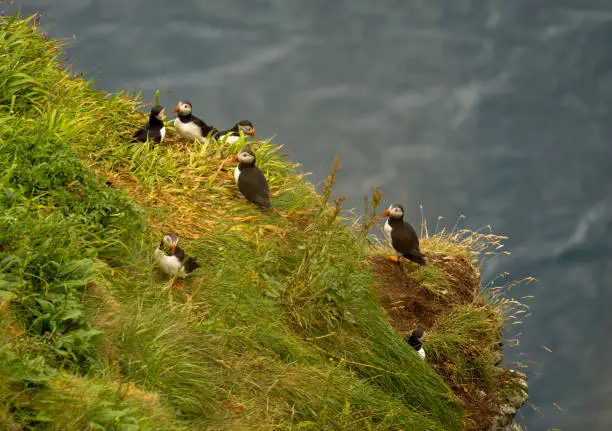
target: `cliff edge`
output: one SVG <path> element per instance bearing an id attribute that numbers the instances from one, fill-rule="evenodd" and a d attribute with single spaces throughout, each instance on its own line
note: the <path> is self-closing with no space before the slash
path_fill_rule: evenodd
<path id="1" fill-rule="evenodd" d="M 368 213 L 358 222 L 340 208 L 342 199 L 331 199 L 337 165 L 319 193 L 270 140 L 251 142 L 258 164 L 268 179 L 275 211 L 263 212 L 244 200 L 236 188 L 230 160 L 246 142 L 195 144 L 178 140 L 169 122 L 163 145 L 130 142 L 130 135 L 146 121 L 140 96 L 94 90 L 92 83 L 74 75 L 61 57 L 61 43 L 36 32 L 36 17 L 0 17 L 0 46 L 4 60 L 0 68 L 0 424 L 2 430 L 336 430 L 459 430 L 510 429 L 511 415 L 527 394 L 523 376 L 498 368 L 503 320 L 517 303 L 490 291 L 482 296 L 478 269 L 479 258 L 499 246 L 500 237 L 465 231 L 423 234 L 423 249 L 431 263 L 427 267 L 399 266 L 383 258 L 390 251 L 367 232 L 375 227 L 380 194 L 367 203 Z M 181 247 L 202 264 L 178 291 L 152 263 L 153 252 L 166 232 L 178 233 Z M 424 361 L 403 338 L 416 325 L 426 328 Z"/>

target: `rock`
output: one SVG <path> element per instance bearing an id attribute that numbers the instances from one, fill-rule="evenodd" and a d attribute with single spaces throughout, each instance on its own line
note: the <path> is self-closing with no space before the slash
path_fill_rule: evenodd
<path id="1" fill-rule="evenodd" d="M 506 384 L 506 395 L 500 408 L 497 416 L 494 418 L 493 423 L 489 431 L 524 431 L 524 428 L 514 421 L 517 412 L 528 399 L 528 393 L 527 376 L 515 370 L 508 370 L 510 377 Z"/>
<path id="2" fill-rule="evenodd" d="M 500 407 L 499 412 L 499 416 L 502 417 L 507 417 L 513 415 L 511 414 L 515 414 L 517 409 L 513 406 L 509 404 L 505 404 L 501 406 Z"/>
<path id="3" fill-rule="evenodd" d="M 525 390 L 521 390 L 518 392 L 513 396 L 508 399 L 508 405 L 517 410 L 525 403 L 528 398 L 528 394 Z"/>
<path id="4" fill-rule="evenodd" d="M 513 422 L 504 428 L 504 431 L 525 431 L 523 427 L 520 425 L 513 421 Z"/>

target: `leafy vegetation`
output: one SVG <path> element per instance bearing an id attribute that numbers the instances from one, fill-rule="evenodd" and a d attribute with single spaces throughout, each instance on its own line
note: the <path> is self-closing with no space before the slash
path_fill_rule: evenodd
<path id="1" fill-rule="evenodd" d="M 321 197 L 269 141 L 252 143 L 260 166 L 269 179 L 275 212 L 263 213 L 243 200 L 234 186 L 229 159 L 245 142 L 229 145 L 180 142 L 173 138 L 172 125 L 164 145 L 130 142 L 129 135 L 145 120 L 138 95 L 109 94 L 93 89 L 90 82 L 72 76 L 59 57 L 61 44 L 36 34 L 33 19 L 16 16 L 0 18 L 0 47 L 6 59 L 0 67 L 0 366 L 0 430 L 175 430 L 226 429 L 451 430 L 463 427 L 466 412 L 447 379 L 419 358 L 390 324 L 378 304 L 372 270 L 362 263 L 369 258 L 367 230 L 374 222 L 380 193 L 374 195 L 372 208 L 358 236 L 342 222 L 341 199 L 328 206 L 335 167 Z M 487 382 L 490 363 L 477 363 L 462 343 L 467 331 L 478 343 L 497 344 L 501 318 L 484 305 L 455 311 L 437 325 L 431 354 L 439 358 L 466 357 L 466 363 L 452 376 L 451 385 L 477 376 Z M 151 255 L 163 232 L 176 231 L 186 252 L 199 257 L 202 265 L 182 291 L 164 289 L 169 281 L 153 268 Z M 469 256 L 469 248 L 458 240 L 433 236 L 431 244 Z M 438 269 L 421 274 L 433 289 L 443 278 L 445 288 L 452 288 L 452 281 Z"/>

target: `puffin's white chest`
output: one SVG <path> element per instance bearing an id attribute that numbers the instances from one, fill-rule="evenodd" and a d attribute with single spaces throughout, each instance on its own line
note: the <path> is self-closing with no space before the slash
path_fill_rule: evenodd
<path id="1" fill-rule="evenodd" d="M 386 237 L 390 244 L 392 242 L 391 237 L 392 228 L 389 223 L 387 218 L 387 220 L 383 228 L 384 232 Z"/>
<path id="2" fill-rule="evenodd" d="M 187 275 L 183 266 L 179 259 L 175 256 L 169 256 L 161 250 L 157 248 L 154 253 L 154 258 L 157 264 L 161 269 L 165 273 L 171 276 L 178 276 L 184 279 Z"/>
<path id="3" fill-rule="evenodd" d="M 241 173 L 241 172 L 238 166 L 237 166 L 234 171 L 234 177 L 237 184 L 238 182 L 239 177 Z"/>
<path id="4" fill-rule="evenodd" d="M 189 139 L 191 140 L 196 139 L 201 142 L 204 140 L 201 129 L 198 125 L 193 122 L 182 122 L 179 118 L 175 118 L 174 125 L 177 132 L 182 138 Z"/>
<path id="5" fill-rule="evenodd" d="M 164 127 L 162 127 L 160 131 L 161 136 L 160 143 L 163 142 L 164 139 L 166 134 L 166 128 Z"/>
<path id="6" fill-rule="evenodd" d="M 241 139 L 240 138 L 240 137 L 236 135 L 228 133 L 215 139 L 219 142 L 226 144 L 233 144 Z"/>
<path id="7" fill-rule="evenodd" d="M 240 137 L 235 135 L 229 135 L 224 138 L 224 142 L 227 144 L 232 144 L 240 140 Z"/>
<path id="8" fill-rule="evenodd" d="M 421 358 L 425 359 L 425 357 L 426 355 L 424 350 L 422 346 L 417 352 L 419 354 Z"/>

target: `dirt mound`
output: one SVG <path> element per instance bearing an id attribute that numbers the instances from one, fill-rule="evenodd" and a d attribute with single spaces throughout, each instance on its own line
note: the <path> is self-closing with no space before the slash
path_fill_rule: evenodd
<path id="1" fill-rule="evenodd" d="M 406 334 L 416 327 L 430 328 L 440 315 L 449 311 L 455 306 L 472 303 L 480 284 L 480 277 L 471 264 L 464 259 L 429 254 L 427 263 L 442 270 L 448 284 L 448 288 L 435 292 L 425 287 L 414 275 L 420 269 L 417 265 L 410 263 L 402 263 L 401 267 L 384 256 L 373 256 L 368 259 L 368 263 L 373 269 L 376 275 L 380 301 L 390 323 L 400 334 Z"/>
<path id="2" fill-rule="evenodd" d="M 458 306 L 470 304 L 478 300 L 476 295 L 480 286 L 480 274 L 466 259 L 446 256 L 439 254 L 428 253 L 427 263 L 430 268 L 426 269 L 412 263 L 402 263 L 401 267 L 395 262 L 390 261 L 386 256 L 371 256 L 366 263 L 375 271 L 380 303 L 390 323 L 402 336 L 406 336 L 416 327 L 427 329 L 433 327 L 438 318 Z M 456 386 L 449 381 L 454 392 L 461 399 L 467 414 L 464 430 L 468 431 L 489 429 L 499 405 L 496 394 L 486 394 L 476 386 L 464 385 Z M 431 363 L 448 382 L 450 373 L 445 368 L 454 364 Z M 424 273 L 426 282 L 430 284 L 429 289 L 424 282 Z"/>

